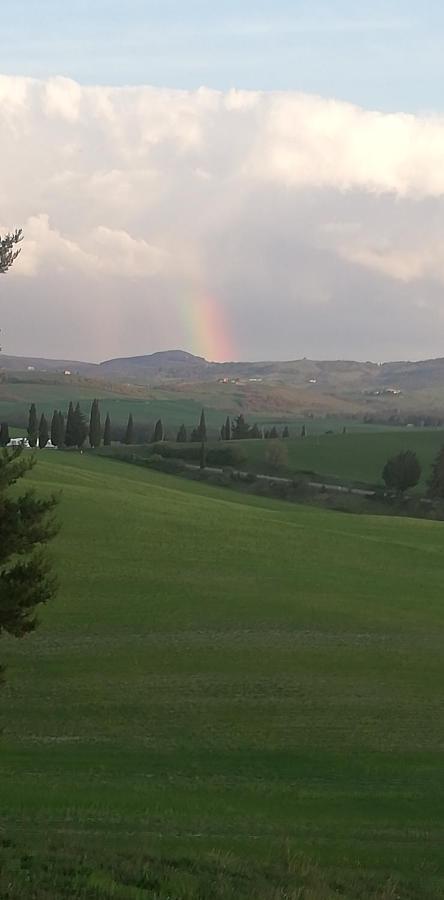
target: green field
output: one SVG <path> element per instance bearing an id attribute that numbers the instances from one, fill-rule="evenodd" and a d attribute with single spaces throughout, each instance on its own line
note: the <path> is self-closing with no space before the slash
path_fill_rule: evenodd
<path id="1" fill-rule="evenodd" d="M 34 868 L 47 872 L 42 859 L 68 859 L 56 896 L 173 899 L 247 896 L 246 874 L 232 893 L 193 893 L 193 876 L 174 864 L 165 878 L 170 887 L 155 892 L 146 857 L 186 860 L 222 860 L 228 870 L 236 858 L 247 860 L 248 875 L 285 857 L 315 860 L 331 889 L 316 883 L 312 893 L 277 893 L 269 880 L 247 895 L 252 898 L 439 898 L 444 882 L 438 879 L 442 842 L 442 616 L 444 569 L 444 529 L 441 523 L 344 515 L 234 494 L 95 456 L 42 452 L 32 478 L 41 491 L 61 489 L 62 530 L 53 547 L 61 582 L 58 599 L 44 611 L 40 630 L 21 642 L 2 640 L 2 654 L 8 665 L 8 679 L 1 695 L 2 843 L 12 864 L 0 868 L 0 896 L 54 898 L 54 892 L 30 894 Z M 404 886 L 376 892 L 390 877 Z M 295 886 L 300 873 L 296 863 L 288 868 Z M 137 879 L 129 860 L 140 862 Z M 89 872 L 80 886 L 80 871 Z"/>
<path id="2" fill-rule="evenodd" d="M 399 429 L 393 430 L 358 432 L 309 435 L 304 439 L 292 438 L 284 442 L 288 456 L 288 462 L 282 469 L 282 474 L 290 476 L 301 471 L 309 471 L 323 476 L 326 480 L 329 476 L 344 483 L 359 482 L 373 485 L 382 484 L 382 470 L 387 459 L 403 450 L 409 449 L 416 452 L 422 467 L 421 489 L 425 487 L 430 474 L 430 467 L 439 450 L 444 443 L 444 429 Z M 245 466 L 253 471 L 262 472 L 271 471 L 266 463 L 266 456 L 270 441 L 243 441 L 239 442 L 248 457 Z"/>

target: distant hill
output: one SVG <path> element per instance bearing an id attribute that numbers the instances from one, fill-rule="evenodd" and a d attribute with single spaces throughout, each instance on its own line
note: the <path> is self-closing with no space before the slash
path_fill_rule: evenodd
<path id="1" fill-rule="evenodd" d="M 415 414 L 418 419 L 425 413 L 444 419 L 444 358 L 416 361 L 395 361 L 382 364 L 349 360 L 311 360 L 214 362 L 178 349 L 131 357 L 109 359 L 99 363 L 61 359 L 46 359 L 0 355 L 0 380 L 10 383 L 17 378 L 29 380 L 37 379 L 41 373 L 64 380 L 65 373 L 123 390 L 160 389 L 181 392 L 207 405 L 211 396 L 211 405 L 230 408 L 239 404 L 250 410 L 300 411 L 304 414 L 349 413 L 384 417 Z"/>

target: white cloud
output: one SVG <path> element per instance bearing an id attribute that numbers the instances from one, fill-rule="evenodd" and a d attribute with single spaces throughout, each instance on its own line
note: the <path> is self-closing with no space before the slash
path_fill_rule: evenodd
<path id="1" fill-rule="evenodd" d="M 211 295 L 223 309 L 233 333 L 233 352 L 242 355 L 381 355 L 369 323 L 383 297 L 388 320 L 411 353 L 433 352 L 442 321 L 441 299 L 433 284 L 443 285 L 444 118 L 367 111 L 339 101 L 292 93 L 177 91 L 149 88 L 84 87 L 64 77 L 41 81 L 0 76 L 0 141 L 2 149 L 1 220 L 4 229 L 23 224 L 26 237 L 21 256 L 7 283 L 18 302 L 33 289 L 41 307 L 32 348 L 20 327 L 18 307 L 1 310 L 8 330 L 8 351 L 46 352 L 55 304 L 62 341 L 56 355 L 82 355 L 84 342 L 90 342 L 84 355 L 98 356 L 103 344 L 103 304 L 108 303 L 108 319 L 120 325 L 107 339 L 106 355 L 154 350 L 159 341 L 211 354 L 211 349 L 193 340 L 184 323 L 199 314 L 188 306 Z M 426 298 L 433 315 L 429 336 L 417 327 L 416 313 Z M 349 339 L 331 325 L 339 316 L 347 320 Z M 63 321 L 74 321 L 77 327 L 63 330 Z M 102 310 L 90 325 L 92 307 Z M 319 320 L 319 303 L 329 313 Z M 83 302 L 72 301 L 81 292 Z"/>

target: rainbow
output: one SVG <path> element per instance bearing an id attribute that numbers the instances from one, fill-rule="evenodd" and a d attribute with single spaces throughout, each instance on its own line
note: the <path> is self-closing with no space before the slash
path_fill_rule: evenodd
<path id="1" fill-rule="evenodd" d="M 187 348 L 211 361 L 223 362 L 232 360 L 235 354 L 235 350 L 231 331 L 225 311 L 215 297 L 210 294 L 193 293 L 184 302 L 182 306 L 185 332 L 187 340 Z"/>

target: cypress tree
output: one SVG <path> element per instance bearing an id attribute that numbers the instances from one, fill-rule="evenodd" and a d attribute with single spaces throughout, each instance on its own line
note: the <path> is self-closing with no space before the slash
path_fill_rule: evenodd
<path id="1" fill-rule="evenodd" d="M 100 446 L 101 442 L 101 425 L 99 403 L 97 399 L 93 399 L 91 408 L 89 428 L 89 443 L 92 448 L 96 448 Z"/>
<path id="2" fill-rule="evenodd" d="M 63 413 L 59 409 L 58 414 L 58 441 L 57 445 L 60 449 L 65 443 L 65 421 Z"/>
<path id="3" fill-rule="evenodd" d="M 306 428 L 305 423 L 302 427 L 301 432 L 301 438 L 305 438 L 306 436 Z"/>
<path id="4" fill-rule="evenodd" d="M 259 427 L 256 422 L 254 424 L 250 430 L 249 438 L 253 439 L 258 439 L 261 437 L 261 433 Z"/>
<path id="5" fill-rule="evenodd" d="M 103 440 L 104 446 L 111 446 L 111 423 L 109 413 L 107 413 L 105 423 Z"/>
<path id="6" fill-rule="evenodd" d="M 81 410 L 79 402 L 78 402 L 74 410 L 73 421 L 75 440 L 74 445 L 81 449 L 86 439 L 88 432 L 88 428 L 85 417 Z"/>
<path id="7" fill-rule="evenodd" d="M 76 445 L 76 437 L 75 426 L 74 409 L 72 401 L 69 404 L 67 416 L 65 435 L 65 444 L 68 448 Z"/>
<path id="8" fill-rule="evenodd" d="M 220 433 L 220 440 L 224 441 L 225 439 L 225 423 L 221 426 Z"/>
<path id="9" fill-rule="evenodd" d="M 282 437 L 284 439 L 288 439 L 290 436 L 289 430 L 288 426 L 285 426 L 283 430 Z"/>
<path id="10" fill-rule="evenodd" d="M 182 424 L 179 429 L 177 435 L 176 442 L 183 443 L 187 442 L 187 435 L 186 428 L 184 424 Z"/>
<path id="11" fill-rule="evenodd" d="M 273 426 L 270 432 L 270 437 L 271 439 L 275 439 L 279 437 L 277 430 L 275 426 Z"/>
<path id="12" fill-rule="evenodd" d="M 29 444 L 32 448 L 36 447 L 38 438 L 38 423 L 37 416 L 36 407 L 34 403 L 32 403 L 29 412 L 28 426 L 27 431 Z"/>
<path id="13" fill-rule="evenodd" d="M 164 437 L 164 431 L 162 422 L 161 418 L 156 422 L 154 431 L 153 442 L 155 443 L 163 441 Z"/>
<path id="14" fill-rule="evenodd" d="M 123 443 L 130 445 L 134 443 L 134 425 L 132 413 L 130 413 L 128 419 L 126 430 Z"/>
<path id="15" fill-rule="evenodd" d="M 197 428 L 193 428 L 191 432 L 190 439 L 191 442 L 198 442 L 200 438 L 199 437 L 199 429 Z"/>
<path id="16" fill-rule="evenodd" d="M 49 439 L 49 434 L 48 423 L 44 414 L 42 412 L 39 424 L 39 430 L 38 443 L 40 449 L 44 449 L 48 443 Z"/>
<path id="17" fill-rule="evenodd" d="M 225 440 L 227 441 L 231 440 L 231 423 L 230 418 L 231 417 L 227 416 L 225 424 Z"/>
<path id="18" fill-rule="evenodd" d="M 51 444 L 58 447 L 60 439 L 59 437 L 60 433 L 60 429 L 59 414 L 57 410 L 54 410 L 53 415 L 51 420 L 50 433 Z"/>
<path id="19" fill-rule="evenodd" d="M 198 429 L 199 437 L 200 441 L 206 441 L 207 437 L 206 422 L 204 409 L 202 408 L 200 420 Z"/>
<path id="20" fill-rule="evenodd" d="M 6 422 L 2 422 L 0 426 L 0 446 L 5 447 L 9 444 L 10 439 L 9 430 L 8 424 Z"/>

